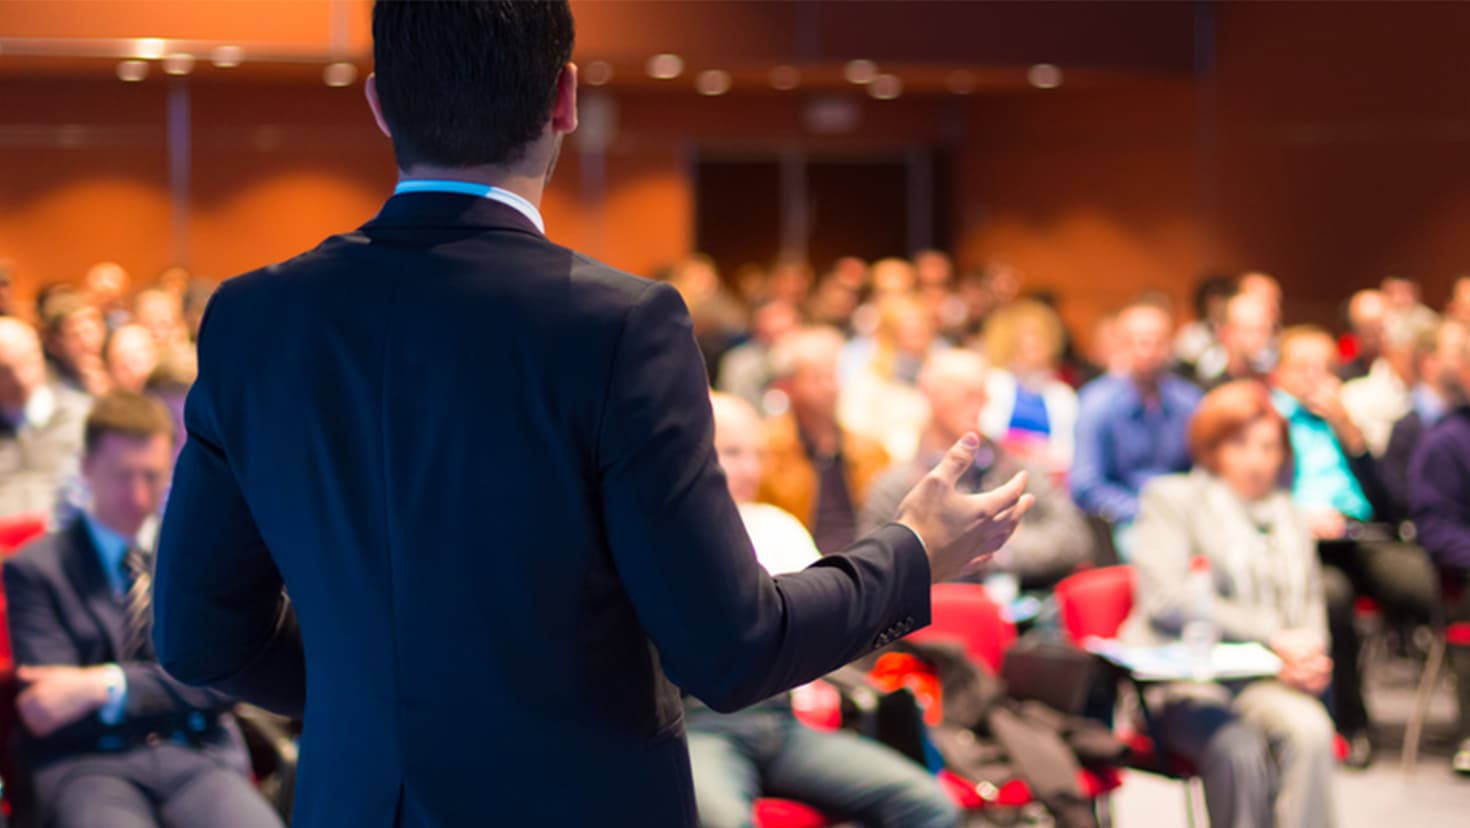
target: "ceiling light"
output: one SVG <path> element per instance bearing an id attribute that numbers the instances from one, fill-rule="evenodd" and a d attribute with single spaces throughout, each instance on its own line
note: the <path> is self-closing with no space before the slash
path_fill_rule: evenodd
<path id="1" fill-rule="evenodd" d="M 131 59 L 121 61 L 117 64 L 116 74 L 119 79 L 125 82 L 140 82 L 148 76 L 149 66 L 145 61 Z"/>
<path id="2" fill-rule="evenodd" d="M 876 64 L 872 60 L 860 59 L 849 61 L 844 68 L 844 76 L 848 82 L 859 85 L 865 85 L 870 83 L 876 78 L 878 73 Z"/>
<path id="3" fill-rule="evenodd" d="M 696 78 L 696 89 L 701 95 L 712 96 L 723 95 L 731 89 L 732 79 L 728 71 L 716 69 L 702 71 Z"/>
<path id="4" fill-rule="evenodd" d="M 323 82 L 330 87 L 343 87 L 350 86 L 356 79 L 358 71 L 355 65 L 349 62 L 336 62 L 325 66 L 323 72 Z"/>
<path id="5" fill-rule="evenodd" d="M 192 54 L 184 53 L 173 53 L 164 57 L 162 62 L 163 70 L 166 74 L 177 76 L 187 75 L 194 69 L 195 59 Z"/>
<path id="6" fill-rule="evenodd" d="M 972 72 L 964 70 L 960 70 L 950 73 L 946 80 L 947 87 L 951 93 L 959 95 L 968 95 L 975 91 L 978 81 Z"/>
<path id="7" fill-rule="evenodd" d="M 159 38 L 142 38 L 134 40 L 134 56 L 141 59 L 154 60 L 161 58 L 166 50 L 166 42 Z"/>
<path id="8" fill-rule="evenodd" d="M 1043 63 L 1034 65 L 1028 70 L 1028 80 L 1032 86 L 1042 89 L 1051 89 L 1059 87 L 1062 83 L 1062 72 L 1056 65 Z"/>
<path id="9" fill-rule="evenodd" d="M 684 62 L 681 57 L 675 54 L 664 53 L 653 56 L 647 61 L 646 70 L 649 75 L 657 79 L 668 80 L 679 77 L 684 72 Z"/>
<path id="10" fill-rule="evenodd" d="M 244 54 L 241 47 L 233 45 L 223 45 L 215 48 L 211 53 L 211 61 L 216 68 L 236 68 L 242 63 Z"/>
<path id="11" fill-rule="evenodd" d="M 801 77 L 799 70 L 792 66 L 786 65 L 782 65 L 772 68 L 769 77 L 770 86 L 779 91 L 789 91 L 795 89 L 800 85 Z"/>
<path id="12" fill-rule="evenodd" d="M 879 100 L 892 100 L 898 98 L 902 93 L 903 85 L 901 80 L 898 76 L 884 73 L 876 76 L 868 86 L 869 96 Z"/>
<path id="13" fill-rule="evenodd" d="M 591 86 L 603 86 L 612 80 L 614 73 L 612 64 L 603 60 L 596 60 L 588 63 L 584 69 L 581 76 L 586 83 Z"/>

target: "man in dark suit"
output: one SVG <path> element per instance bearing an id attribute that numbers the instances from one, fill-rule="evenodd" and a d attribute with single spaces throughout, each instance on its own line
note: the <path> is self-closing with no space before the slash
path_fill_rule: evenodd
<path id="1" fill-rule="evenodd" d="M 247 781 L 247 759 L 238 729 L 227 712 L 234 702 L 219 692 L 188 687 L 168 677 L 154 660 L 147 633 L 149 593 L 147 557 L 134 538 L 156 513 L 167 485 L 174 435 L 173 423 L 162 404 L 140 395 L 118 393 L 101 398 L 86 423 L 84 474 L 92 493 L 93 507 L 65 530 L 34 541 L 4 565 L 3 576 L 11 641 L 24 688 L 16 702 L 22 730 L 18 759 L 33 770 L 40 824 L 48 826 L 179 826 L 280 826 L 280 820 Z"/>
<path id="2" fill-rule="evenodd" d="M 620 273 L 546 240 L 536 206 L 563 136 L 577 125 L 571 15 L 566 2 L 380 3 L 374 9 L 376 75 L 366 86 L 375 117 L 392 139 L 402 180 L 378 218 L 297 258 L 224 283 L 210 305 L 199 337 L 200 371 L 184 415 L 190 436 L 179 460 L 158 556 L 155 640 L 163 665 L 182 681 L 230 689 L 266 707 L 305 714 L 294 823 L 303 826 L 617 825 L 690 826 L 696 819 L 678 686 L 723 712 L 736 709 L 817 677 L 928 622 L 930 581 L 954 575 L 1001 544 L 1029 506 L 1021 478 L 988 495 L 958 495 L 952 484 L 973 456 L 975 440 L 962 441 L 906 502 L 898 522 L 801 572 L 773 580 L 760 569 L 715 460 L 706 376 L 686 309 L 673 288 Z"/>

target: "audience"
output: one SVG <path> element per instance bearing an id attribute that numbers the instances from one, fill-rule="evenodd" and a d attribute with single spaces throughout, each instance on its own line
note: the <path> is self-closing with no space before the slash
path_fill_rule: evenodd
<path id="1" fill-rule="evenodd" d="M 1226 304 L 1238 290 L 1237 281 L 1227 276 L 1213 275 L 1202 279 L 1196 288 L 1193 299 L 1195 319 L 1181 326 L 1175 337 L 1174 346 L 1175 357 L 1182 373 L 1196 375 L 1204 379 L 1207 372 L 1200 366 L 1207 354 L 1218 350 L 1220 345 L 1220 330 L 1226 323 Z"/>
<path id="2" fill-rule="evenodd" d="M 1075 457 L 1070 479 L 1073 497 L 1082 509 L 1115 527 L 1115 545 L 1125 557 L 1129 552 L 1128 529 L 1137 516 L 1139 491 L 1153 477 L 1189 469 L 1189 456 L 1186 435 L 1188 424 L 1201 395 L 1195 386 L 1170 372 L 1172 321 L 1169 311 L 1155 302 L 1139 301 L 1121 311 L 1116 320 L 1120 364 L 1128 373 L 1104 375 L 1085 386 L 1079 397 Z"/>
<path id="3" fill-rule="evenodd" d="M 1156 478 L 1145 487 L 1135 528 L 1136 603 L 1120 637 L 1133 644 L 1154 645 L 1181 640 L 1196 611 L 1186 579 L 1201 560 L 1207 565 L 1215 587 L 1212 620 L 1223 641 L 1263 643 L 1279 656 L 1283 664 L 1277 677 L 1250 681 L 1175 683 L 1156 693 L 1168 749 L 1189 759 L 1202 776 L 1210 825 L 1219 828 L 1330 826 L 1335 823 L 1333 788 L 1333 725 L 1321 700 L 1331 674 L 1321 577 L 1311 531 L 1278 481 L 1291 456 L 1285 425 L 1262 384 L 1247 381 L 1226 384 L 1205 396 L 1189 428 L 1189 445 L 1195 464 L 1193 472 Z"/>
<path id="4" fill-rule="evenodd" d="M 1347 381 L 1367 375 L 1381 354 L 1384 322 L 1388 311 L 1387 301 L 1381 291 L 1369 289 L 1358 291 L 1349 300 L 1347 309 L 1352 357 L 1337 368 L 1340 380 Z"/>
<path id="5" fill-rule="evenodd" d="M 739 397 L 761 411 L 767 411 L 764 398 L 771 380 L 768 359 L 771 346 L 800 325 L 801 320 L 797 307 L 789 302 L 777 300 L 760 300 L 753 306 L 751 316 L 751 337 L 749 341 L 726 352 L 718 366 L 716 386 L 722 391 Z"/>
<path id="6" fill-rule="evenodd" d="M 1360 640 L 1355 622 L 1356 597 L 1365 594 L 1392 611 L 1417 619 L 1428 619 L 1433 602 L 1433 573 L 1423 549 L 1399 542 L 1396 527 L 1375 523 L 1376 515 L 1392 513 L 1377 466 L 1360 432 L 1342 405 L 1335 342 L 1324 329 L 1300 325 L 1282 332 L 1279 363 L 1273 375 L 1273 402 L 1288 424 L 1293 460 L 1292 495 L 1318 545 L 1323 562 L 1333 658 L 1333 711 L 1337 726 L 1350 743 L 1349 763 L 1362 767 L 1371 760 L 1372 744 L 1360 673 Z"/>
<path id="7" fill-rule="evenodd" d="M 1440 572 L 1445 621 L 1470 623 L 1470 407 L 1466 406 L 1464 390 L 1470 388 L 1470 340 L 1462 332 L 1454 341 L 1454 352 L 1447 354 L 1441 370 L 1452 376 L 1454 389 L 1453 405 L 1438 422 L 1428 427 L 1413 455 L 1408 477 L 1411 513 L 1420 540 Z M 1452 637 L 1447 646 L 1448 663 L 1456 679 L 1458 708 L 1457 749 L 1451 762 L 1455 772 L 1470 776 L 1470 642 Z"/>
<path id="8" fill-rule="evenodd" d="M 1204 353 L 1196 363 L 1195 374 L 1202 387 L 1207 390 L 1238 380 L 1264 380 L 1272 368 L 1273 352 L 1273 339 L 1276 333 L 1276 314 L 1270 303 L 1258 293 L 1238 291 L 1226 301 L 1216 344 Z"/>
<path id="9" fill-rule="evenodd" d="M 842 335 L 832 328 L 808 327 L 794 332 L 777 343 L 769 359 L 775 388 L 786 396 L 789 411 L 769 419 L 764 427 L 768 459 L 761 485 L 760 500 L 775 505 L 796 516 L 814 537 L 819 550 L 825 553 L 838 550 L 856 538 L 858 507 L 862 504 L 874 479 L 887 467 L 890 458 L 879 443 L 842 429 L 837 420 L 838 388 L 837 367 L 843 345 Z"/>
<path id="10" fill-rule="evenodd" d="M 134 301 L 134 320 L 150 333 L 159 351 L 163 351 L 188 341 L 183 321 L 180 297 L 163 288 L 151 288 L 139 292 Z"/>
<path id="11" fill-rule="evenodd" d="M 39 315 L 47 365 L 53 381 L 63 387 L 95 397 L 104 394 L 110 389 L 111 381 L 102 354 L 107 331 L 101 312 L 80 292 L 63 287 L 50 292 L 39 305 Z"/>
<path id="12" fill-rule="evenodd" d="M 992 560 L 991 571 L 1003 571 L 1017 576 L 1022 589 L 1046 589 L 1091 560 L 1093 549 L 1084 518 L 1065 491 L 1054 486 L 1048 470 L 1023 461 L 992 440 L 984 437 L 973 466 L 959 481 L 961 491 L 974 492 L 995 488 L 1023 470 L 1028 471 L 1027 489 L 1036 500 L 1022 521 L 1022 528 Z M 873 531 L 896 517 L 903 497 L 964 434 L 975 431 L 987 404 L 987 374 L 984 360 L 973 352 L 956 349 L 932 356 L 920 376 L 919 387 L 928 400 L 931 415 L 914 460 L 897 463 L 874 482 L 859 520 L 859 534 Z"/>
<path id="13" fill-rule="evenodd" d="M 1470 335 L 1464 323 L 1449 318 L 1421 337 L 1415 348 L 1418 381 L 1410 393 L 1410 410 L 1394 424 L 1385 452 L 1379 463 L 1380 473 L 1391 508 L 1387 520 L 1398 524 L 1409 518 L 1410 464 L 1425 430 L 1435 425 L 1450 411 L 1465 404 L 1465 396 L 1455 368 Z"/>
<path id="14" fill-rule="evenodd" d="M 130 322 L 131 318 L 127 303 L 130 280 L 129 273 L 120 265 L 113 262 L 101 262 L 90 268 L 84 278 L 82 289 L 88 294 L 90 300 L 102 314 L 108 331 L 113 331 Z"/>
<path id="15" fill-rule="evenodd" d="M 914 387 L 925 358 L 944 347 L 936 335 L 932 316 L 919 300 L 908 294 L 891 292 L 878 303 L 878 323 L 871 349 L 862 354 L 848 350 L 842 359 L 851 361 L 840 376 L 839 416 L 844 427 L 882 444 L 890 457 L 899 460 L 912 458 L 928 412 L 923 398 Z"/>
<path id="16" fill-rule="evenodd" d="M 40 340 L 33 328 L 13 317 L 0 317 L 0 517 L 50 513 L 60 483 L 78 461 L 89 402 L 85 396 L 48 382 Z"/>
<path id="17" fill-rule="evenodd" d="M 717 714 L 689 696 L 685 698 L 687 735 L 700 824 L 706 828 L 741 828 L 752 825 L 753 804 L 759 796 L 779 796 L 810 804 L 837 818 L 891 828 L 955 827 L 959 824 L 958 812 L 937 780 L 926 769 L 884 745 L 847 731 L 821 732 L 800 724 L 793 714 L 789 694 L 783 694 L 733 714 Z M 713 397 L 716 451 L 760 564 L 773 576 L 801 569 L 819 558 L 811 538 L 792 516 L 773 505 L 755 502 L 762 477 L 762 429 L 759 414 L 743 400 L 717 393 Z"/>
<path id="18" fill-rule="evenodd" d="M 140 393 L 157 364 L 159 356 L 159 347 L 151 332 L 140 324 L 127 324 L 112 331 L 104 346 L 105 359 L 114 389 Z"/>
<path id="19" fill-rule="evenodd" d="M 1014 539 L 973 578 L 1005 577 L 1038 594 L 1096 557 L 1088 514 L 1112 527 L 1116 549 L 1139 568 L 1138 601 L 1124 637 L 1136 643 L 1164 643 L 1180 636 L 1184 575 L 1193 556 L 1211 560 L 1217 585 L 1216 616 L 1226 639 L 1262 642 L 1286 663 L 1277 679 L 1168 687 L 1161 695 L 1165 736 L 1203 772 L 1213 825 L 1331 825 L 1333 816 L 1325 789 L 1332 727 L 1349 739 L 1349 764 L 1366 765 L 1373 750 L 1354 607 L 1358 596 L 1374 597 L 1392 624 L 1420 624 L 1435 616 L 1470 621 L 1470 459 L 1470 275 L 1456 281 L 1443 324 L 1420 300 L 1416 283 L 1392 277 L 1347 303 L 1350 332 L 1340 344 L 1321 328 L 1282 328 L 1282 287 L 1265 272 L 1207 280 L 1197 296 L 1199 318 L 1177 333 L 1165 299 L 1144 297 L 1098 318 L 1081 356 L 1062 364 L 1069 337 L 1048 293 L 1020 300 L 1021 274 L 1003 263 L 957 274 L 948 255 L 928 249 L 905 259 L 839 259 L 817 281 L 799 258 L 741 268 L 732 291 L 707 256 L 690 256 L 666 274 L 683 294 L 714 375 L 717 452 L 760 561 L 773 575 L 801 568 L 893 518 L 903 495 L 963 433 L 979 430 L 983 444 L 960 488 L 979 492 L 1026 470 L 1035 504 Z M 192 344 L 213 286 L 173 267 L 135 295 L 121 266 L 104 262 L 89 270 L 80 287 L 55 282 L 37 293 L 35 327 L 0 315 L 0 517 L 49 512 L 56 530 L 41 546 L 57 557 L 149 546 L 156 519 L 113 527 L 126 541 L 117 548 L 93 481 L 102 466 L 83 445 L 83 422 L 92 399 L 109 400 L 99 413 L 143 391 L 162 404 L 181 437 L 184 400 L 196 370 Z M 691 703 L 687 717 L 703 824 L 749 824 L 754 797 L 786 795 L 867 825 L 954 825 L 957 816 L 931 775 L 886 748 L 854 736 L 815 733 L 797 725 L 786 697 L 726 717 Z M 110 643 L 78 639 L 86 657 L 60 671 L 55 656 L 28 655 L 25 754 L 45 778 L 48 813 L 89 812 L 104 801 L 54 767 L 123 767 L 123 755 L 96 746 L 110 733 L 141 734 L 132 716 L 175 733 L 195 707 L 217 740 L 178 747 L 179 774 L 196 773 L 200 756 L 239 768 L 226 699 L 173 693 L 146 661 L 105 649 Z M 153 798 L 156 819 L 181 808 L 200 824 L 222 824 L 204 804 L 155 780 L 129 788 Z M 1454 644 L 1449 655 L 1461 687 L 1458 772 L 1470 774 L 1470 647 Z M 7 592 L 46 582 L 49 564 L 6 568 Z M 231 784 L 216 805 L 256 825 L 257 797 L 237 807 Z M 167 486 L 139 481 L 133 505 L 163 503 Z M 149 435 L 129 432 L 101 443 L 142 454 Z M 131 574 L 101 569 L 118 602 Z M 58 754 L 47 724 L 58 732 L 88 734 Z M 1290 496 L 1277 488 L 1277 474 L 1289 469 Z M 125 678 L 122 702 L 109 695 L 119 674 Z M 65 687 L 73 708 L 52 703 Z M 19 595 L 27 619 L 36 601 Z"/>
<path id="20" fill-rule="evenodd" d="M 4 564 L 3 579 L 10 639 L 23 689 L 15 702 L 21 725 L 19 756 L 31 771 L 41 826 L 281 826 L 281 820 L 250 784 L 248 758 L 241 734 L 229 712 L 234 702 L 217 692 L 186 687 L 167 676 L 155 660 L 150 639 L 150 551 L 138 541 L 140 531 L 158 512 L 169 480 L 175 434 L 173 422 L 160 402 L 122 391 L 100 398 L 87 420 L 82 471 L 94 496 L 91 508 L 70 529 L 35 540 Z"/>
<path id="21" fill-rule="evenodd" d="M 1361 431 L 1368 450 L 1376 457 L 1381 457 L 1386 449 L 1394 424 L 1412 409 L 1412 390 L 1419 382 L 1417 353 L 1421 342 L 1432 336 L 1438 322 L 1438 316 L 1426 309 L 1427 315 L 1393 311 L 1385 318 L 1382 329 L 1379 357 L 1372 363 L 1367 374 L 1345 383 L 1342 389 L 1342 402 L 1348 414 Z"/>
<path id="22" fill-rule="evenodd" d="M 1072 466 L 1078 402 L 1076 392 L 1058 377 L 1065 336 L 1061 320 L 1051 308 L 1035 300 L 1021 300 L 995 312 L 986 323 L 984 334 L 984 354 L 994 368 L 988 373 L 987 404 L 980 418 L 983 434 L 1049 473 L 1063 477 Z"/>

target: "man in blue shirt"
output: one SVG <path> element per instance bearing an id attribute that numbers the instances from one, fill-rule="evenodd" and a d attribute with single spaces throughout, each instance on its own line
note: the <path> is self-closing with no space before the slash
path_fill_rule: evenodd
<path id="1" fill-rule="evenodd" d="M 1168 372 L 1172 351 L 1172 318 L 1170 312 L 1158 302 L 1139 300 L 1119 312 L 1117 322 L 1120 350 L 1129 370 L 1126 375 L 1105 375 L 1086 385 L 1080 393 L 1075 456 L 1070 479 L 1074 499 L 1085 512 L 1105 520 L 1116 529 L 1119 552 L 1126 555 L 1126 530 L 1137 515 L 1139 493 L 1146 482 L 1160 475 L 1188 470 L 1190 462 L 1187 440 L 1187 427 L 1202 394 L 1196 386 Z"/>
<path id="2" fill-rule="evenodd" d="M 86 422 L 82 474 L 93 496 L 87 510 L 67 528 L 34 541 L 5 563 L 3 574 L 10 637 L 23 688 L 15 703 L 22 731 L 18 757 L 32 771 L 40 824 L 55 826 L 105 825 L 127 828 L 161 825 L 198 825 L 278 828 L 281 821 L 247 780 L 248 760 L 238 728 L 228 712 L 234 701 L 220 692 L 190 688 L 168 677 L 158 665 L 148 634 L 151 616 L 150 556 L 137 537 L 158 512 L 170 477 L 176 427 L 163 404 L 138 394 L 119 392 L 100 398 Z"/>
<path id="3" fill-rule="evenodd" d="M 1362 693 L 1354 610 L 1357 596 L 1368 594 L 1387 609 L 1416 618 L 1428 618 L 1434 601 L 1435 577 L 1423 548 L 1398 541 L 1398 527 L 1377 521 L 1393 512 L 1378 466 L 1368 450 L 1362 434 L 1347 413 L 1341 400 L 1336 343 L 1328 331 L 1312 326 L 1297 326 L 1282 332 L 1279 363 L 1272 377 L 1275 405 L 1288 422 L 1293 460 L 1292 495 L 1319 544 L 1332 641 L 1333 675 L 1333 713 L 1338 730 L 1350 741 L 1349 765 L 1364 766 L 1371 760 L 1370 722 Z"/>

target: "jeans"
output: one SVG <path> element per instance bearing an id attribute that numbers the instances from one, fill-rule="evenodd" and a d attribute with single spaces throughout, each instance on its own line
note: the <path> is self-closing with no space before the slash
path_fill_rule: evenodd
<path id="1" fill-rule="evenodd" d="M 747 828 L 752 825 L 753 801 L 762 796 L 792 799 L 816 808 L 832 817 L 885 828 L 953 828 L 959 824 L 959 812 L 935 777 L 911 760 L 877 742 L 846 731 L 820 732 L 800 724 L 787 708 L 764 706 L 725 716 L 703 708 L 689 711 L 687 731 L 700 823 L 703 828 Z"/>

